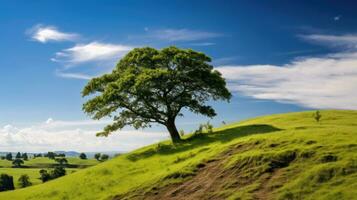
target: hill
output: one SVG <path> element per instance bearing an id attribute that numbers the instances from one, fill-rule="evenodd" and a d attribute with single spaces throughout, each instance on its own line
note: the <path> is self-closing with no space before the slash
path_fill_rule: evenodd
<path id="1" fill-rule="evenodd" d="M 272 115 L 244 121 L 215 129 L 214 133 L 187 137 L 185 143 L 178 145 L 171 145 L 168 141 L 142 148 L 130 153 L 124 154 L 106 162 L 79 171 L 67 176 L 42 184 L 23 189 L 0 193 L 0 199 L 33 200 L 68 199 L 72 200 L 79 199 L 87 200 L 100 199 L 245 199 L 357 199 L 357 111 L 321 111 L 322 118 L 320 123 L 315 122 L 312 116 L 313 112 L 304 112 Z"/>

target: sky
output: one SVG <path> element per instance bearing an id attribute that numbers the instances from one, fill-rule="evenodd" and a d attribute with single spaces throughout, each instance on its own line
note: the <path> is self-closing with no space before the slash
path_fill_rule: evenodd
<path id="1" fill-rule="evenodd" d="M 91 151 L 127 151 L 168 138 L 165 128 L 154 124 L 152 128 L 136 130 L 129 127 L 117 132 L 106 138 L 97 138 L 94 134 L 110 122 L 110 118 L 99 121 L 95 121 L 82 112 L 82 104 L 86 101 L 81 96 L 80 92 L 89 79 L 110 72 L 118 60 L 133 48 L 148 46 L 160 49 L 172 45 L 204 52 L 212 58 L 212 65 L 222 73 L 233 96 L 230 102 L 210 102 L 216 110 L 218 115 L 212 119 L 201 117 L 185 111 L 183 117 L 177 120 L 177 127 L 188 132 L 193 130 L 201 123 L 209 121 L 217 127 L 224 122 L 233 122 L 257 116 L 278 113 L 320 109 L 357 109 L 357 12 L 357 3 L 350 1 L 266 1 L 193 0 L 151 1 L 138 0 L 104 1 L 55 0 L 51 1 L 38 0 L 34 1 L 0 0 L 0 7 L 0 113 L 0 151 L 23 151 L 34 152 L 60 150 Z"/>

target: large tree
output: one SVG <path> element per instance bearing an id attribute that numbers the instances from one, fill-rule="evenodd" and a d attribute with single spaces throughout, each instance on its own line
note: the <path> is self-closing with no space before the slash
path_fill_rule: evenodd
<path id="1" fill-rule="evenodd" d="M 107 136 L 114 131 L 122 128 L 127 125 L 132 125 L 135 129 L 148 127 L 153 123 L 158 123 L 166 126 L 173 142 L 178 142 L 180 137 L 175 124 L 175 120 L 177 116 L 182 116 L 182 110 L 187 109 L 193 112 L 207 116 L 212 117 L 216 115 L 215 110 L 210 106 L 205 103 L 210 100 L 230 100 L 231 94 L 226 87 L 226 83 L 219 72 L 213 69 L 210 58 L 203 53 L 194 51 L 190 49 L 181 49 L 174 47 L 170 47 L 159 50 L 152 48 L 147 47 L 143 48 L 135 48 L 119 61 L 112 73 L 91 79 L 82 92 L 82 96 L 95 95 L 83 105 L 83 110 L 95 119 L 99 119 L 110 116 L 114 116 L 114 122 L 105 127 L 103 131 L 96 134 L 99 136 Z"/>

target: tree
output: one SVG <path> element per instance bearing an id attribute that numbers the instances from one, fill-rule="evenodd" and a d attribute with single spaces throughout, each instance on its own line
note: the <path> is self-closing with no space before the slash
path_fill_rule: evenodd
<path id="1" fill-rule="evenodd" d="M 47 157 L 50 159 L 55 159 L 56 155 L 54 152 L 49 152 L 44 156 Z"/>
<path id="2" fill-rule="evenodd" d="M 87 159 L 87 157 L 85 153 L 81 153 L 79 156 L 80 159 Z"/>
<path id="3" fill-rule="evenodd" d="M 27 153 L 23 153 L 21 156 L 23 160 L 28 160 L 28 156 Z"/>
<path id="4" fill-rule="evenodd" d="M 22 159 L 18 158 L 15 159 L 15 161 L 14 159 L 12 163 L 14 167 L 22 167 L 20 166 L 25 163 L 24 162 Z"/>
<path id="5" fill-rule="evenodd" d="M 0 177 L 0 191 L 14 190 L 14 188 L 13 177 L 9 175 L 5 174 L 1 174 Z"/>
<path id="6" fill-rule="evenodd" d="M 94 157 L 98 162 L 100 160 L 101 154 L 102 153 L 96 153 L 94 156 Z"/>
<path id="7" fill-rule="evenodd" d="M 51 180 L 51 175 L 46 171 L 48 170 L 42 169 L 39 171 L 40 175 L 40 179 L 41 179 L 43 183 L 48 181 Z"/>
<path id="8" fill-rule="evenodd" d="M 205 103 L 210 100 L 225 100 L 229 101 L 231 94 L 226 87 L 226 83 L 219 72 L 213 69 L 211 63 L 211 58 L 202 53 L 191 50 L 179 49 L 175 47 L 170 47 L 159 50 L 147 47 L 143 48 L 135 48 L 119 61 L 112 73 L 91 79 L 82 92 L 83 97 L 93 94 L 99 94 L 83 104 L 83 110 L 93 118 L 98 120 L 108 116 L 114 115 L 114 119 L 113 123 L 106 126 L 102 132 L 97 133 L 97 136 L 107 136 L 113 132 L 131 124 L 135 129 L 150 127 L 152 123 L 158 123 L 166 127 L 170 135 L 173 142 L 179 142 L 181 139 L 176 127 L 175 122 L 177 116 L 182 116 L 182 110 L 186 109 L 195 113 L 210 117 L 214 117 L 216 114 L 214 109 Z"/>
<path id="9" fill-rule="evenodd" d="M 53 179 L 66 175 L 66 170 L 61 166 L 57 166 L 54 168 L 55 169 L 51 171 L 51 179 Z"/>
<path id="10" fill-rule="evenodd" d="M 56 154 L 55 156 L 61 157 L 65 157 L 67 156 L 63 153 L 58 153 L 60 154 Z"/>
<path id="11" fill-rule="evenodd" d="M 18 180 L 20 187 L 23 188 L 27 187 L 32 185 L 32 182 L 31 184 L 30 179 L 28 175 L 26 174 L 24 174 L 20 176 Z"/>
<path id="12" fill-rule="evenodd" d="M 40 152 L 39 154 L 35 154 L 34 153 L 33 158 L 42 157 L 42 154 Z"/>
<path id="13" fill-rule="evenodd" d="M 68 163 L 67 159 L 63 157 L 59 158 L 57 158 L 54 160 L 58 163 L 59 163 L 60 166 L 62 166 Z"/>
<path id="14" fill-rule="evenodd" d="M 11 153 L 7 153 L 6 156 L 6 160 L 7 160 L 11 161 L 12 159 L 12 154 Z"/>
<path id="15" fill-rule="evenodd" d="M 102 154 L 100 159 L 101 161 L 105 161 L 109 159 L 109 155 L 105 154 Z"/>
<path id="16" fill-rule="evenodd" d="M 15 157 L 16 158 L 20 159 L 21 158 L 22 158 L 21 154 L 22 153 L 18 152 Z"/>
<path id="17" fill-rule="evenodd" d="M 321 115 L 319 110 L 317 110 L 314 114 L 314 120 L 315 118 L 316 122 L 319 122 L 322 116 L 323 115 Z"/>

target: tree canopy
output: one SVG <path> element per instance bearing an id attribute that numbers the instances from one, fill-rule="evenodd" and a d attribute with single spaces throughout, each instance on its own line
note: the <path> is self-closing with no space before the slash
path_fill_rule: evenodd
<path id="1" fill-rule="evenodd" d="M 25 163 L 24 162 L 22 159 L 18 158 L 15 159 L 15 161 L 14 159 L 12 163 L 14 167 L 22 167 L 20 166 Z"/>
<path id="2" fill-rule="evenodd" d="M 82 159 L 87 159 L 87 155 L 84 153 L 80 153 L 79 158 Z"/>
<path id="3" fill-rule="evenodd" d="M 15 189 L 13 181 L 13 177 L 9 175 L 5 174 L 1 174 L 0 177 L 0 192 L 2 191 L 13 190 Z"/>
<path id="4" fill-rule="evenodd" d="M 152 123 L 158 123 L 167 127 L 173 142 L 180 141 L 180 136 L 175 125 L 175 120 L 177 116 L 182 116 L 182 110 L 186 109 L 192 112 L 210 117 L 216 116 L 215 110 L 211 106 L 206 104 L 208 100 L 230 100 L 231 94 L 226 87 L 226 83 L 219 72 L 215 70 L 211 64 L 211 58 L 207 56 L 203 53 L 194 51 L 190 49 L 181 49 L 174 47 L 170 47 L 159 50 L 148 47 L 143 48 L 137 48 L 131 51 L 119 61 L 112 73 L 108 74 L 92 79 L 83 89 L 82 94 L 84 96 L 94 95 L 94 97 L 88 100 L 83 106 L 83 110 L 95 119 L 100 119 L 109 116 L 113 116 L 114 122 L 106 127 L 96 135 L 101 136 L 107 136 L 111 133 L 128 125 L 130 125 L 137 129 L 151 126 Z"/>

